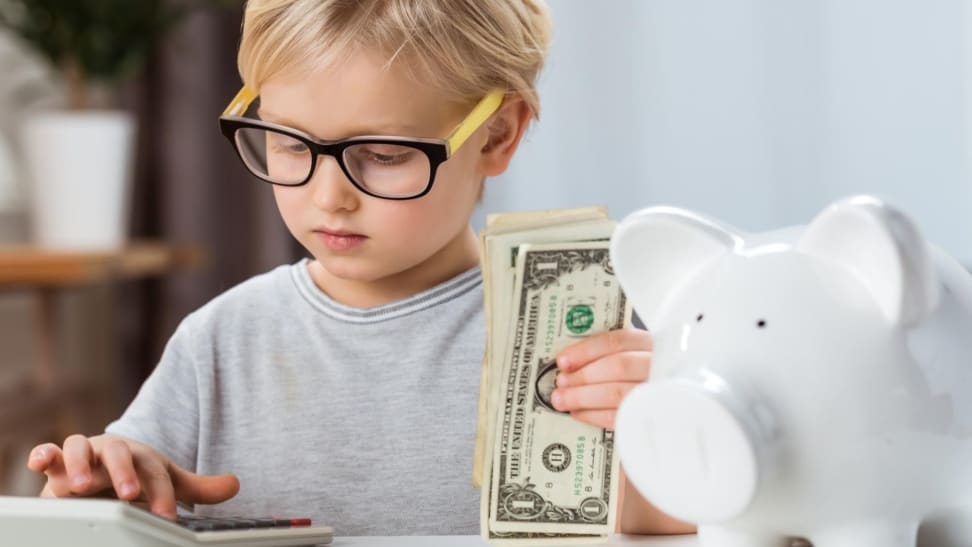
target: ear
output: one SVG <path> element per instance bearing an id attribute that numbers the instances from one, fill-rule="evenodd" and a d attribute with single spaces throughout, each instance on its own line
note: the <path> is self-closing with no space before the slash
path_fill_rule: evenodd
<path id="1" fill-rule="evenodd" d="M 672 288 L 698 268 L 742 245 L 742 239 L 736 231 L 692 212 L 670 207 L 654 207 L 632 213 L 621 222 L 612 237 L 610 251 L 612 263 L 620 285 L 649 329 L 653 328 L 654 316 Z"/>
<path id="2" fill-rule="evenodd" d="M 835 262 L 848 269 L 874 296 L 883 313 L 892 323 L 907 327 L 916 325 L 926 318 L 937 306 L 939 295 L 937 278 L 928 247 L 917 227 L 904 213 L 871 196 L 858 196 L 835 203 L 822 212 L 811 222 L 797 245 L 797 249 L 807 254 Z"/>
<path id="3" fill-rule="evenodd" d="M 532 112 L 524 99 L 518 95 L 512 95 L 505 98 L 504 102 L 487 124 L 487 139 L 481 150 L 481 171 L 486 176 L 496 176 L 502 174 L 507 168 L 519 144 L 532 116 Z"/>

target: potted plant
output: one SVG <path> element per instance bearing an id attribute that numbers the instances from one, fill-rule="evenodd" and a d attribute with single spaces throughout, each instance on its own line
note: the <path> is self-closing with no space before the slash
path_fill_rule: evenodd
<path id="1" fill-rule="evenodd" d="M 22 172 L 22 156 L 18 130 L 22 122 L 30 113 L 55 107 L 63 102 L 63 93 L 52 77 L 51 72 L 42 59 L 4 29 L 0 28 L 0 86 L 0 245 L 23 242 L 27 237 L 27 206 L 26 193 L 27 189 Z"/>
<path id="2" fill-rule="evenodd" d="M 164 0 L 0 0 L 0 26 L 8 28 L 39 52 L 58 70 L 67 92 L 64 110 L 51 110 L 28 117 L 21 128 L 25 167 L 31 183 L 31 214 L 35 241 L 42 246 L 85 250 L 112 250 L 125 244 L 129 189 L 134 153 L 135 123 L 132 115 L 118 107 L 119 84 L 138 73 L 161 38 L 181 20 L 191 6 Z"/>

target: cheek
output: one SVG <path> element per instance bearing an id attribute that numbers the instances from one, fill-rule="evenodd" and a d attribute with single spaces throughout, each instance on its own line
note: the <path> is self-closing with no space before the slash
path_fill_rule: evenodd
<path id="1" fill-rule="evenodd" d="M 375 218 L 380 218 L 388 233 L 393 239 L 402 240 L 418 237 L 428 240 L 441 240 L 453 237 L 457 231 L 465 227 L 477 202 L 479 191 L 478 175 L 475 169 L 475 155 L 461 157 L 457 156 L 439 167 L 433 187 L 429 194 L 412 202 L 391 203 L 387 208 L 384 203 L 379 204 L 380 210 L 374 210 Z"/>
<path id="2" fill-rule="evenodd" d="M 408 252 L 416 250 L 430 251 L 445 244 L 467 225 L 469 215 L 468 206 L 457 202 L 456 197 L 438 193 L 434 191 L 412 203 L 391 203 L 390 207 L 382 207 L 371 212 L 381 227 L 382 240 L 386 242 L 390 248 Z"/>
<path id="3" fill-rule="evenodd" d="M 458 155 L 441 165 L 437 173 L 435 183 L 429 197 L 435 202 L 439 214 L 451 217 L 463 216 L 467 221 L 472 210 L 477 204 L 484 175 L 477 168 L 478 162 L 481 156 L 473 149 L 461 149 Z"/>
<path id="4" fill-rule="evenodd" d="M 474 133 L 463 147 L 449 160 L 439 166 L 435 185 L 446 182 L 452 185 L 461 184 L 467 186 L 471 183 L 481 179 L 483 175 L 479 168 L 479 163 L 483 157 L 481 151 L 475 147 L 481 140 L 478 133 Z"/>
<path id="5" fill-rule="evenodd" d="M 434 207 L 423 198 L 415 202 L 407 204 L 390 202 L 391 207 L 386 207 L 382 204 L 371 211 L 371 216 L 378 221 L 367 223 L 380 226 L 384 241 L 393 241 L 395 246 L 412 247 L 419 245 L 443 230 L 444 215 L 438 207 Z"/>
<path id="6" fill-rule="evenodd" d="M 273 191 L 278 210 L 282 218 L 287 226 L 292 228 L 297 225 L 302 215 L 302 208 L 301 204 L 305 202 L 300 188 L 289 188 L 278 186 L 274 186 Z"/>

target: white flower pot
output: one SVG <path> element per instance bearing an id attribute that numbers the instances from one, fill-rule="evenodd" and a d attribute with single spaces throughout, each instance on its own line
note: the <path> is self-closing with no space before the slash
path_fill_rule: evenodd
<path id="1" fill-rule="evenodd" d="M 128 113 L 117 111 L 54 111 L 35 114 L 25 121 L 24 132 L 25 167 L 29 177 L 30 214 L 34 240 L 38 245 L 49 248 L 84 251 L 114 250 L 123 246 L 126 240 L 129 203 L 129 188 L 133 162 L 135 123 Z"/>
<path id="2" fill-rule="evenodd" d="M 4 136 L 0 133 L 0 245 L 21 242 L 25 236 L 23 232 L 24 216 L 24 201 L 22 197 L 22 186 L 19 181 L 12 154 L 11 154 Z"/>
<path id="3" fill-rule="evenodd" d="M 14 161 L 9 149 L 8 143 L 4 135 L 0 132 L 0 214 L 21 208 L 20 190 L 17 182 L 16 171 L 14 167 Z"/>

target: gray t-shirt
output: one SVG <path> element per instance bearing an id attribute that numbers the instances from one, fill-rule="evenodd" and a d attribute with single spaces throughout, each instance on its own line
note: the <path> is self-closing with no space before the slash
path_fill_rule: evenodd
<path id="1" fill-rule="evenodd" d="M 107 432 L 141 441 L 160 450 L 178 464 L 202 474 L 236 473 L 242 482 L 239 495 L 223 504 L 197 508 L 203 514 L 306 516 L 333 527 L 338 535 L 429 535 L 478 533 L 479 493 L 472 487 L 471 477 L 480 369 L 486 343 L 481 274 L 478 267 L 404 300 L 372 308 L 354 308 L 335 302 L 314 285 L 305 261 L 252 278 L 220 296 L 186 318 L 169 341 L 160 362 L 122 417 L 107 427 Z"/>

